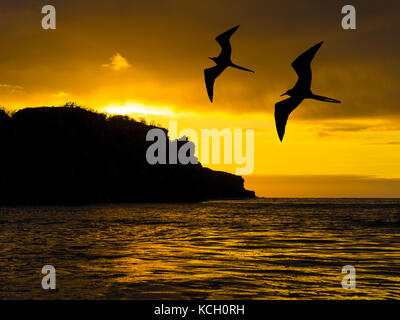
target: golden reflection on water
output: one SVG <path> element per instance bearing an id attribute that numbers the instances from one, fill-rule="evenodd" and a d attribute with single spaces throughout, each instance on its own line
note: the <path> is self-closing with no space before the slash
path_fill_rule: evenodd
<path id="1" fill-rule="evenodd" d="M 258 199 L 246 201 L 219 201 L 196 204 L 112 205 L 68 208 L 64 207 L 28 208 L 3 208 L 0 217 L 2 228 L 0 234 L 1 253 L 0 270 L 13 269 L 18 271 L 18 277 L 0 271 L 0 281 L 5 284 L 1 290 L 1 298 L 146 299 L 378 299 L 400 298 L 400 239 L 398 233 L 400 226 L 400 200 L 384 200 Z M 40 269 L 45 263 L 56 266 L 58 291 L 50 296 L 40 288 Z M 356 290 L 344 290 L 341 285 L 342 277 L 341 269 L 345 265 L 353 265 L 357 270 Z"/>

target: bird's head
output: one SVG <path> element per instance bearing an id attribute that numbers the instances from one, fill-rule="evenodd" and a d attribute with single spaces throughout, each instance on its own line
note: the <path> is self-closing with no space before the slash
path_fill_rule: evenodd
<path id="1" fill-rule="evenodd" d="M 289 90 L 279 96 L 286 96 L 284 95 L 292 96 L 292 89 Z"/>
<path id="2" fill-rule="evenodd" d="M 209 59 L 215 62 L 216 64 L 217 62 L 217 57 L 209 57 Z"/>

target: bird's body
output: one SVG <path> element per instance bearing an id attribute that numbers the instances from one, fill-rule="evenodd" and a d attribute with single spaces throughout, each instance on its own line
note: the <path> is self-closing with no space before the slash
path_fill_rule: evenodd
<path id="1" fill-rule="evenodd" d="M 277 131 L 281 142 L 285 133 L 285 129 L 288 118 L 291 112 L 305 99 L 311 99 L 334 103 L 340 103 L 340 101 L 333 99 L 313 94 L 311 90 L 312 73 L 310 65 L 316 53 L 321 46 L 323 42 L 321 42 L 309 49 L 297 58 L 292 64 L 293 69 L 295 70 L 298 76 L 298 80 L 294 87 L 286 92 L 282 95 L 289 95 L 289 98 L 279 102 L 275 105 L 275 118 Z"/>
<path id="2" fill-rule="evenodd" d="M 232 62 L 231 57 L 232 50 L 230 42 L 231 35 L 239 28 L 239 25 L 233 28 L 232 28 L 218 36 L 216 40 L 221 47 L 221 52 L 218 57 L 209 58 L 216 63 L 216 66 L 209 68 L 204 70 L 205 81 L 208 95 L 212 103 L 213 100 L 213 92 L 215 79 L 228 67 L 231 67 L 250 72 L 255 72 L 251 70 L 237 65 Z"/>

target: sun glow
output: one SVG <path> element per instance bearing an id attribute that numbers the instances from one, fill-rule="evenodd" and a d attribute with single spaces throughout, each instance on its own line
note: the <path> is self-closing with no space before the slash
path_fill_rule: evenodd
<path id="1" fill-rule="evenodd" d="M 173 116 L 174 114 L 170 107 L 164 107 L 146 106 L 142 104 L 138 103 L 128 102 L 123 105 L 113 104 L 108 105 L 107 107 L 103 108 L 103 112 L 104 111 L 110 114 L 129 115 L 148 115 L 169 116 Z"/>

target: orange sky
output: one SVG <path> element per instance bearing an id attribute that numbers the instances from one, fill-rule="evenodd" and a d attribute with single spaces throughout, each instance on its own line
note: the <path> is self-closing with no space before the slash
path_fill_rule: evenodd
<path id="1" fill-rule="evenodd" d="M 3 45 L 0 51 L 0 104 L 10 111 L 29 106 L 59 105 L 71 100 L 96 110 L 128 114 L 167 126 L 169 120 L 177 120 L 179 129 L 192 128 L 200 133 L 200 129 L 251 128 L 255 130 L 255 164 L 253 176 L 245 177 L 247 187 L 256 191 L 258 196 L 325 196 L 400 197 L 400 92 L 399 87 L 400 63 L 398 58 L 400 54 L 398 13 L 400 6 L 397 1 L 352 1 L 357 10 L 357 30 L 344 31 L 341 27 L 341 7 L 347 3 L 339 1 L 259 1 L 185 1 L 181 0 L 157 1 L 117 1 L 88 0 L 52 1 L 2 0 L 0 7 L 0 33 Z M 275 130 L 273 111 L 280 94 L 293 86 L 297 78 L 290 64 L 302 52 L 321 40 L 325 41 L 313 62 L 313 89 L 315 93 L 342 100 L 340 105 L 305 100 L 291 115 L 283 144 L 278 140 Z M 229 69 L 216 81 L 214 104 L 209 103 L 204 84 L 203 69 L 214 64 L 206 57 L 219 55 L 219 48 L 214 36 L 238 24 L 242 25 L 232 37 L 233 62 L 255 70 L 255 74 Z M 52 3 L 57 9 L 57 30 L 46 31 L 41 28 L 41 6 Z M 215 169 L 235 172 L 235 165 L 210 165 Z"/>

